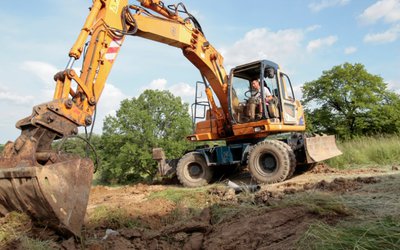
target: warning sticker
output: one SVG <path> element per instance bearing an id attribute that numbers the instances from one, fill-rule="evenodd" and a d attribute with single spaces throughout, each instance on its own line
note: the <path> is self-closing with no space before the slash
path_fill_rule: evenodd
<path id="1" fill-rule="evenodd" d="M 109 61 L 111 63 L 113 63 L 118 53 L 122 43 L 121 44 L 122 40 L 113 40 L 110 44 L 105 55 L 105 59 Z"/>

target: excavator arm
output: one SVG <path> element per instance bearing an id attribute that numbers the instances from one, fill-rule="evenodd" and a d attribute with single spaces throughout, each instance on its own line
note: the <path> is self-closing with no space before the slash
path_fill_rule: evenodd
<path id="1" fill-rule="evenodd" d="M 156 0 L 140 0 L 141 6 L 129 5 L 127 0 L 94 0 L 86 21 L 69 53 L 70 58 L 65 70 L 57 73 L 54 77 L 56 84 L 53 101 L 35 106 L 31 115 L 17 122 L 16 126 L 21 130 L 21 134 L 15 141 L 7 143 L 0 158 L 0 215 L 15 210 L 25 212 L 37 221 L 47 221 L 47 224 L 65 234 L 80 235 L 80 230 L 85 213 L 92 179 L 93 164 L 90 160 L 67 156 L 52 150 L 52 144 L 54 140 L 76 135 L 79 127 L 92 125 L 95 111 L 108 76 L 126 36 L 132 35 L 167 44 L 182 49 L 183 55 L 200 70 L 201 74 L 207 81 L 206 92 L 217 127 L 217 134 L 223 135 L 230 129 L 226 118 L 228 114 L 227 85 L 227 75 L 223 65 L 223 58 L 206 39 L 196 19 L 188 12 L 182 3 L 166 7 L 163 2 Z M 73 68 L 74 62 L 83 57 L 81 73 L 76 72 Z M 211 88 L 220 102 L 222 109 L 217 107 Z M 188 17 L 182 18 L 179 13 L 184 13 Z"/>

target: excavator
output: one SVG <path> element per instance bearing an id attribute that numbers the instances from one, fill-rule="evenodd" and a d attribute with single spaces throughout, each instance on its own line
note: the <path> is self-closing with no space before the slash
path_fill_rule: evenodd
<path id="1" fill-rule="evenodd" d="M 189 13 L 183 3 L 166 5 L 160 0 L 139 0 L 140 5 L 129 4 L 127 0 L 94 0 L 89 13 L 76 41 L 69 52 L 69 58 L 66 69 L 55 74 L 55 88 L 53 100 L 33 107 L 32 114 L 16 123 L 16 127 L 21 130 L 20 136 L 13 142 L 7 142 L 0 157 L 0 214 L 4 215 L 12 211 L 19 211 L 27 214 L 36 222 L 40 222 L 66 236 L 80 236 L 87 205 L 94 168 L 93 162 L 89 159 L 63 153 L 53 148 L 54 141 L 64 140 L 77 135 L 79 127 L 90 127 L 107 78 L 126 36 L 136 36 L 162 43 L 181 49 L 184 56 L 200 71 L 207 101 L 196 101 L 194 105 L 206 108 L 201 120 L 196 123 L 194 133 L 186 138 L 191 141 L 202 142 L 221 140 L 226 142 L 225 146 L 201 147 L 187 153 L 174 164 L 168 164 L 161 149 L 155 149 L 152 154 L 160 163 L 160 171 L 165 173 L 173 168 L 183 185 L 193 187 L 207 184 L 212 179 L 212 170 L 221 165 L 246 165 L 254 179 L 263 183 L 274 183 L 290 178 L 298 165 L 315 163 L 341 154 L 332 136 L 321 136 L 307 137 L 304 133 L 305 129 L 304 112 L 299 100 L 295 99 L 290 79 L 275 62 L 261 60 L 234 67 L 228 75 L 223 65 L 223 57 L 207 40 L 199 23 L 193 15 Z M 257 98 L 251 85 L 255 79 L 262 85 Z M 74 70 L 72 65 L 81 58 L 82 67 L 79 73 Z M 269 91 L 269 97 L 264 98 Z M 286 137 L 280 138 L 283 133 Z"/>

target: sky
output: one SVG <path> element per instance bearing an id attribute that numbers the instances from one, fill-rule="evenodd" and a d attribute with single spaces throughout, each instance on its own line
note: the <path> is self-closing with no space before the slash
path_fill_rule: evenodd
<path id="1" fill-rule="evenodd" d="M 182 0 L 189 11 L 198 19 L 209 42 L 223 55 L 226 69 L 255 60 L 266 59 L 276 62 L 290 76 L 297 98 L 301 98 L 301 87 L 304 83 L 318 79 L 323 71 L 346 62 L 364 64 L 369 73 L 381 76 L 391 90 L 400 94 L 400 0 L 249 0 L 245 1 L 229 0 Z M 55 87 L 53 75 L 59 71 L 64 69 L 68 61 L 68 53 L 78 34 L 85 20 L 92 0 L 36 0 L 34 1 L 7 1 L 3 3 L 0 12 L 1 51 L 0 72 L 0 144 L 16 139 L 21 132 L 14 127 L 17 121 L 31 114 L 33 105 L 51 101 Z M 104 116 L 115 114 L 122 99 L 137 97 L 146 89 L 168 90 L 188 103 L 194 102 L 195 82 L 201 80 L 198 70 L 184 57 L 179 49 L 137 37 L 127 37 L 122 47 L 108 79 L 99 104 L 95 132 L 101 134 Z M 165 5 L 176 4 L 177 2 L 165 0 Z M 129 4 L 139 4 L 131 0 Z"/>

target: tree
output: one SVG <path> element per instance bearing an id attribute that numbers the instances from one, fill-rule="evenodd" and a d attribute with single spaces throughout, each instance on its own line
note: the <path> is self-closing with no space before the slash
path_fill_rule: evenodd
<path id="1" fill-rule="evenodd" d="M 54 150 L 64 152 L 64 153 L 77 155 L 81 157 L 90 157 L 95 164 L 101 164 L 101 162 L 96 162 L 100 159 L 101 153 L 101 136 L 94 134 L 90 137 L 90 145 L 88 145 L 89 140 L 85 134 L 79 134 L 78 137 L 71 137 L 64 139 L 59 140 L 54 142 L 52 146 Z M 95 165 L 96 169 L 100 165 Z"/>
<path id="2" fill-rule="evenodd" d="M 348 138 L 357 135 L 361 135 L 379 133 L 394 133 L 399 131 L 399 114 L 400 100 L 398 95 L 388 90 L 387 85 L 380 76 L 368 73 L 363 65 L 358 63 L 353 64 L 345 63 L 346 64 L 335 66 L 329 70 L 323 72 L 322 76 L 318 79 L 304 84 L 303 89 L 303 102 L 306 107 L 308 120 L 314 132 L 323 132 L 332 134 L 336 134 L 343 138 Z"/>
<path id="3" fill-rule="evenodd" d="M 101 178 L 103 182 L 124 183 L 151 178 L 157 173 L 157 164 L 152 158 L 152 148 L 161 147 L 165 150 L 167 157 L 172 158 L 180 157 L 188 147 L 188 143 L 185 138 L 191 131 L 191 121 L 188 111 L 188 104 L 183 104 L 180 97 L 176 97 L 167 91 L 147 90 L 137 98 L 122 100 L 120 108 L 116 113 L 116 117 L 110 116 L 106 117 L 103 128 L 102 143 L 102 159 Z"/>

